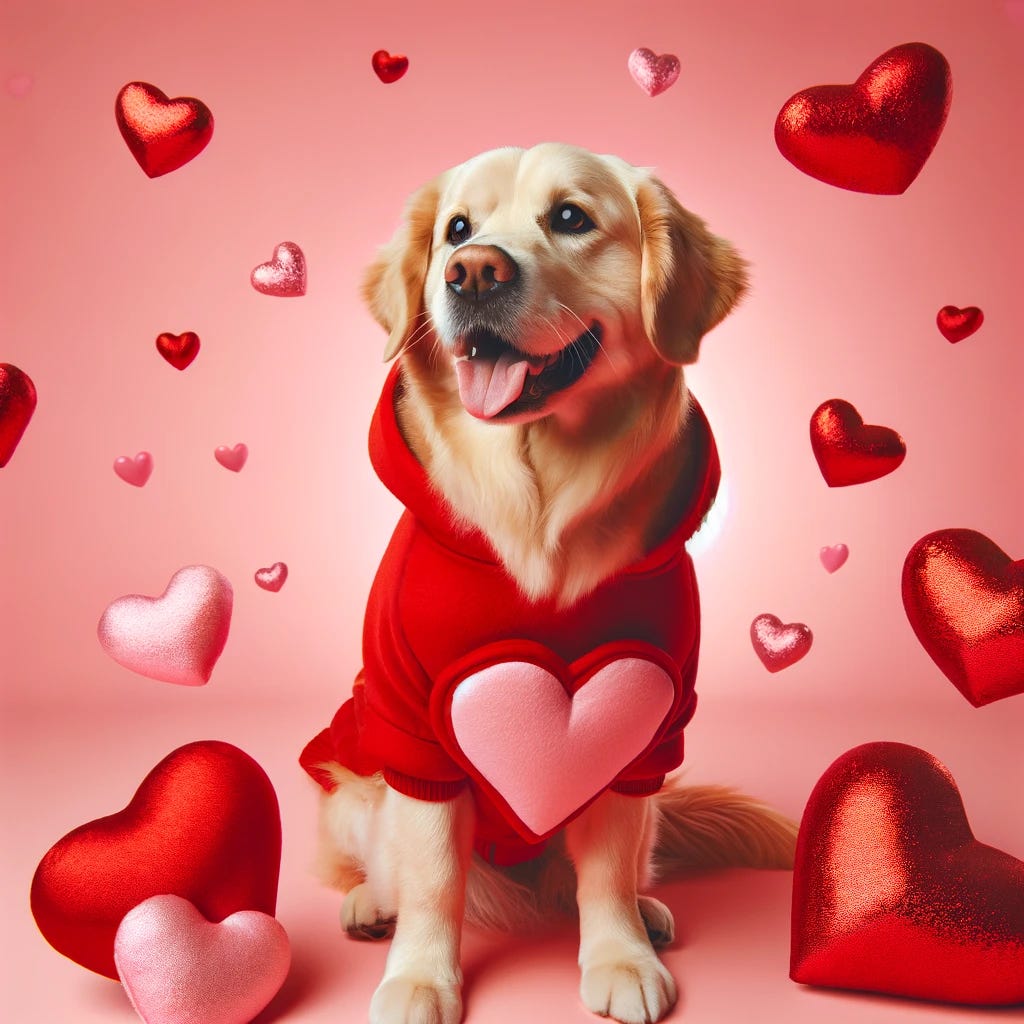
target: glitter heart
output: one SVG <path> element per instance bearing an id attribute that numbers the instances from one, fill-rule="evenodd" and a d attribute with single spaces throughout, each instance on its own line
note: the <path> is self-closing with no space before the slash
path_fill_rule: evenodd
<path id="1" fill-rule="evenodd" d="M 807 626 L 801 623 L 783 624 L 777 616 L 766 613 L 756 617 L 751 624 L 750 635 L 754 649 L 761 661 L 770 672 L 777 672 L 794 664 L 803 658 L 810 649 L 813 641 L 813 634 Z"/>
<path id="2" fill-rule="evenodd" d="M 977 307 L 973 306 L 962 309 L 952 305 L 947 305 L 942 308 L 937 315 L 937 325 L 939 330 L 950 343 L 956 343 L 965 339 L 977 331 L 982 325 L 984 318 L 982 311 Z"/>
<path id="3" fill-rule="evenodd" d="M 374 71 L 380 80 L 386 84 L 395 82 L 405 74 L 408 68 L 408 58 L 403 55 L 391 55 L 384 49 L 376 51 L 372 56 L 371 63 Z"/>
<path id="4" fill-rule="evenodd" d="M 197 686 L 206 684 L 227 640 L 233 603 L 233 592 L 230 582 L 217 570 L 207 566 L 188 566 L 175 573 L 159 598 L 131 595 L 117 599 L 108 606 L 98 624 L 99 641 L 105 652 L 125 668 L 153 679 L 183 685 Z"/>
<path id="5" fill-rule="evenodd" d="M 952 80 L 948 63 L 941 53 L 925 43 L 910 43 L 892 48 L 875 60 L 852 85 L 823 85 L 802 90 L 789 99 L 779 113 L 775 127 L 775 141 L 782 155 L 804 173 L 839 188 L 877 194 L 902 194 L 915 179 L 935 147 L 944 126 L 951 101 Z"/>
<path id="6" fill-rule="evenodd" d="M 273 592 L 277 592 L 283 587 L 288 575 L 288 569 L 286 564 L 282 562 L 276 562 L 271 567 L 258 569 L 255 574 L 255 581 L 260 588 Z"/>
<path id="7" fill-rule="evenodd" d="M 215 459 L 224 467 L 234 472 L 239 472 L 245 465 L 248 455 L 248 447 L 243 443 L 238 443 L 232 448 L 225 446 L 218 446 L 214 453 Z"/>
<path id="8" fill-rule="evenodd" d="M 169 173 L 190 161 L 206 147 L 213 133 L 213 118 L 209 109 L 200 101 L 191 97 L 168 98 L 160 89 L 143 82 L 130 82 L 119 91 L 115 105 L 115 114 L 118 127 L 132 154 L 148 177 L 153 178 Z"/>
<path id="9" fill-rule="evenodd" d="M 31 419 L 37 403 L 37 395 L 35 387 L 28 375 L 12 364 L 0 363 L 0 468 L 6 466 L 18 445 Z"/>
<path id="10" fill-rule="evenodd" d="M 847 560 L 849 553 L 847 545 L 841 543 L 836 545 L 821 547 L 819 555 L 822 564 L 830 574 L 836 572 Z"/>
<path id="11" fill-rule="evenodd" d="M 800 983 L 973 1005 L 1012 1005 L 1024 1001 L 1024 862 L 974 839 L 956 784 L 948 770 L 928 752 L 904 744 L 877 742 L 857 747 L 838 758 L 826 771 L 811 793 L 800 827 L 793 880 L 791 978 Z"/>
<path id="12" fill-rule="evenodd" d="M 193 362 L 200 350 L 200 340 L 196 333 L 188 331 L 178 335 L 165 332 L 160 334 L 156 340 L 156 347 L 161 356 L 170 364 L 179 370 L 184 370 Z"/>
<path id="13" fill-rule="evenodd" d="M 281 297 L 296 297 L 304 295 L 306 290 L 306 266 L 304 256 L 299 246 L 292 242 L 283 242 L 276 246 L 272 260 L 256 267 L 251 274 L 251 283 L 256 290 L 264 294 Z"/>
<path id="14" fill-rule="evenodd" d="M 152 457 L 149 452 L 141 451 L 133 459 L 126 456 L 119 456 L 114 463 L 114 472 L 124 481 L 137 487 L 143 487 L 148 480 L 152 472 L 153 466 Z"/>
<path id="15" fill-rule="evenodd" d="M 845 400 L 832 399 L 819 406 L 812 416 L 810 423 L 811 445 L 822 475 L 830 487 L 855 485 L 877 479 L 894 471 L 902 462 L 906 453 L 905 443 L 898 433 L 888 427 L 865 424 L 854 406 Z"/>
<path id="16" fill-rule="evenodd" d="M 680 73 L 680 61 L 675 55 L 669 54 L 656 55 L 649 49 L 642 47 L 630 52 L 627 63 L 628 69 L 635 82 L 651 97 L 658 95 L 674 84 Z"/>
<path id="17" fill-rule="evenodd" d="M 977 707 L 1024 692 L 1024 560 L 1014 561 L 984 534 L 968 529 L 945 529 L 926 535 L 911 548 L 904 563 L 902 582 L 903 604 L 911 626 L 928 655 L 971 704 Z"/>

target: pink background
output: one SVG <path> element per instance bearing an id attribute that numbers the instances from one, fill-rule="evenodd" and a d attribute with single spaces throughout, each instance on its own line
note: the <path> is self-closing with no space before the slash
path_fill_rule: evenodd
<path id="1" fill-rule="evenodd" d="M 979 838 L 1024 857 L 1024 697 L 973 710 L 937 670 L 909 630 L 898 591 L 903 558 L 916 539 L 937 528 L 981 530 L 1015 558 L 1024 556 L 1020 283 L 1024 4 L 968 0 L 839 4 L 721 2 L 438 4 L 248 3 L 4 0 L 0 81 L 31 75 L 2 91 L 4 248 L 0 278 L 0 361 L 17 364 L 36 381 L 40 407 L 0 481 L 3 863 L 3 1017 L 14 1022 L 134 1020 L 122 991 L 50 951 L 27 913 L 29 879 L 43 852 L 71 827 L 123 807 L 146 772 L 175 746 L 203 737 L 233 741 L 264 764 L 280 795 L 286 837 L 279 914 L 294 943 L 293 975 L 260 1022 L 361 1020 L 387 950 L 342 940 L 335 917 L 341 901 L 310 878 L 315 792 L 295 763 L 300 746 L 329 719 L 357 668 L 363 601 L 399 508 L 374 477 L 365 454 L 366 427 L 383 378 L 383 337 L 358 300 L 360 272 L 396 224 L 405 195 L 436 172 L 488 147 L 560 139 L 654 167 L 683 200 L 752 260 L 752 295 L 709 339 L 689 379 L 717 431 L 730 505 L 720 535 L 696 554 L 704 611 L 700 712 L 688 736 L 691 778 L 739 784 L 798 817 L 813 783 L 836 756 L 859 742 L 886 738 L 925 746 L 957 776 Z M 991 1020 L 992 1014 L 800 988 L 787 979 L 790 876 L 736 872 L 667 886 L 682 938 L 666 956 L 685 993 L 676 1017 L 700 1024 L 737 1021 Z M 771 134 L 778 108 L 800 87 L 851 80 L 886 48 L 916 39 L 940 48 L 953 66 L 954 104 L 936 152 L 903 197 L 843 192 L 801 174 L 778 154 Z M 236 601 L 229 642 L 207 688 L 182 689 L 132 675 L 104 656 L 94 630 L 105 605 L 125 593 L 159 594 L 178 567 L 210 563 L 233 580 Z M 589 1021 L 577 1000 L 572 930 L 561 928 L 537 942 L 467 934 L 468 1021 Z M 147 180 L 114 126 L 114 96 L 131 79 L 204 100 L 217 123 L 209 148 L 178 172 Z M 868 422 L 894 426 L 907 441 L 908 457 L 898 472 L 866 486 L 829 490 L 809 451 L 809 415 L 831 396 L 852 400 Z M 815 646 L 799 665 L 770 676 L 750 650 L 749 623 L 764 610 L 812 626 Z M 309 294 L 285 301 L 255 293 L 248 275 L 283 239 L 298 242 L 309 261 Z M 681 57 L 680 81 L 652 101 L 629 79 L 625 57 L 638 45 Z M 986 324 L 956 347 L 938 335 L 934 314 L 945 304 L 981 306 Z M 189 330 L 203 339 L 196 363 L 180 374 L 155 353 L 156 334 Z M 113 459 L 147 449 L 156 467 L 143 490 L 115 477 Z M 409 74 L 386 87 L 370 71 L 369 56 L 381 47 L 410 56 Z M 291 573 L 280 594 L 258 590 L 252 573 L 282 559 Z M 212 450 L 244 440 L 251 452 L 239 475 L 218 466 Z M 849 563 L 830 577 L 818 562 L 819 547 L 842 541 L 851 547 Z"/>

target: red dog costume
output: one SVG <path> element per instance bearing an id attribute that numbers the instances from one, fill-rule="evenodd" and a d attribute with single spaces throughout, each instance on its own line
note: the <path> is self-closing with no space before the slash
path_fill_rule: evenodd
<path id="1" fill-rule="evenodd" d="M 547 839 L 606 789 L 637 795 L 653 794 L 683 758 L 683 730 L 696 709 L 695 679 L 699 641 L 699 604 L 692 562 L 684 546 L 711 506 L 719 481 L 719 462 L 710 429 L 700 407 L 692 403 L 688 429 L 693 432 L 697 485 L 669 538 L 568 609 L 524 597 L 479 530 L 461 528 L 402 438 L 393 408 L 401 378 L 397 362 L 386 382 L 370 428 L 370 458 L 380 479 L 405 506 L 369 595 L 363 635 L 364 670 L 330 726 L 308 744 L 299 761 L 328 793 L 337 785 L 325 766 L 334 761 L 363 776 L 382 771 L 388 784 L 406 795 L 427 800 L 448 800 L 469 784 L 477 807 L 476 850 L 496 864 L 511 864 L 537 855 Z"/>

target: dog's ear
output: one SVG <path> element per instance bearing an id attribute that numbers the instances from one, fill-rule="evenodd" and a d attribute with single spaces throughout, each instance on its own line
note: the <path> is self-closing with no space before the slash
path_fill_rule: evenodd
<path id="1" fill-rule="evenodd" d="M 365 274 L 362 291 L 373 317 L 390 333 L 383 359 L 389 361 L 399 354 L 421 322 L 419 316 L 423 303 L 423 288 L 430 257 L 433 231 L 440 191 L 439 183 L 435 181 L 422 187 L 409 198 L 401 223 L 390 241 L 380 249 L 376 258 Z"/>
<path id="2" fill-rule="evenodd" d="M 744 292 L 747 284 L 746 263 L 728 242 L 710 233 L 701 219 L 683 208 L 666 186 L 656 178 L 646 176 L 638 183 L 636 196 L 642 236 L 641 305 L 644 328 L 655 349 L 668 362 L 679 365 L 691 363 L 697 359 L 701 338 L 727 315 Z"/>

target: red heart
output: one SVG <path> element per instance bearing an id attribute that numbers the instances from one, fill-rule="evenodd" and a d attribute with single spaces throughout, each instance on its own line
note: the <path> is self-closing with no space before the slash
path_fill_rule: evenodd
<path id="1" fill-rule="evenodd" d="M 892 48 L 875 60 L 852 85 L 823 85 L 802 90 L 789 99 L 779 113 L 775 127 L 775 141 L 783 156 L 806 174 L 840 188 L 878 194 L 902 194 L 919 173 L 938 141 L 950 107 L 952 82 L 949 64 L 941 53 L 925 43 L 910 43 Z"/>
<path id="2" fill-rule="evenodd" d="M 1024 862 L 974 839 L 957 787 L 949 771 L 928 752 L 900 743 L 868 743 L 845 753 L 827 769 L 810 796 L 800 828 L 796 853 L 792 925 L 791 978 L 801 983 L 976 1005 L 1008 1005 L 1024 1001 Z"/>
<path id="3" fill-rule="evenodd" d="M 255 574 L 255 581 L 260 588 L 273 592 L 279 592 L 288 577 L 288 566 L 282 562 L 276 562 L 271 567 L 258 569 Z"/>
<path id="4" fill-rule="evenodd" d="M 391 55 L 384 49 L 374 52 L 371 61 L 373 69 L 381 81 L 385 83 L 395 82 L 405 74 L 408 68 L 408 58 L 403 55 Z"/>
<path id="5" fill-rule="evenodd" d="M 179 370 L 184 370 L 193 362 L 200 350 L 200 338 L 193 332 L 189 331 L 178 335 L 165 332 L 160 334 L 156 340 L 156 346 L 160 354 L 166 361 Z"/>
<path id="6" fill-rule="evenodd" d="M 34 412 L 37 401 L 37 394 L 33 383 L 27 374 L 14 365 L 4 363 L 0 365 L 0 468 L 5 467 L 14 452 Z"/>
<path id="7" fill-rule="evenodd" d="M 855 485 L 877 479 L 895 470 L 902 462 L 906 453 L 905 443 L 897 432 L 888 427 L 865 424 L 854 406 L 845 400 L 831 398 L 816 409 L 810 421 L 810 436 L 813 452 L 823 476 L 830 487 Z"/>
<path id="8" fill-rule="evenodd" d="M 1024 560 L 1014 561 L 985 535 L 969 529 L 946 529 L 926 535 L 912 547 L 904 563 L 902 582 L 903 602 L 910 624 L 925 650 L 971 704 L 978 707 L 1012 695 L 1024 693 Z"/>
<path id="9" fill-rule="evenodd" d="M 952 305 L 942 307 L 937 315 L 937 325 L 939 330 L 949 342 L 956 343 L 968 337 L 977 331 L 982 325 L 984 318 L 982 311 L 977 307 L 973 306 L 962 309 Z"/>
<path id="10" fill-rule="evenodd" d="M 813 642 L 813 635 L 809 627 L 801 623 L 783 624 L 777 616 L 769 613 L 756 616 L 751 625 L 751 638 L 755 651 L 766 668 L 771 672 L 777 672 L 794 664 L 807 654 Z"/>
<path id="11" fill-rule="evenodd" d="M 86 968 L 117 980 L 113 951 L 117 927 L 128 911 L 153 895 L 172 894 L 192 901 L 207 919 L 216 923 L 237 911 L 251 909 L 274 915 L 281 855 L 281 825 L 276 793 L 262 768 L 242 750 L 220 741 L 199 741 L 174 750 L 147 775 L 125 810 L 78 827 L 49 849 L 37 869 L 31 887 L 31 908 L 39 929 L 54 948 Z"/>
<path id="12" fill-rule="evenodd" d="M 154 178 L 175 170 L 191 160 L 204 149 L 213 135 L 213 118 L 209 109 L 199 100 L 189 97 L 168 98 L 160 89 L 143 82 L 130 82 L 121 89 L 115 102 L 115 115 L 119 129 L 133 155 L 148 177 Z"/>

